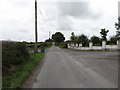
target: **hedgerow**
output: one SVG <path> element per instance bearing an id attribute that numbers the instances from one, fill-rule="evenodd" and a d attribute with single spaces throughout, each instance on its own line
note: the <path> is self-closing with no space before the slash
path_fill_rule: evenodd
<path id="1" fill-rule="evenodd" d="M 18 65 L 25 63 L 28 59 L 29 61 L 29 54 L 26 47 L 26 44 L 22 43 L 14 42 L 3 41 L 2 44 L 2 66 L 3 76 L 7 71 L 7 75 L 8 74 L 14 71 L 13 68 L 15 66 L 20 66 Z"/>

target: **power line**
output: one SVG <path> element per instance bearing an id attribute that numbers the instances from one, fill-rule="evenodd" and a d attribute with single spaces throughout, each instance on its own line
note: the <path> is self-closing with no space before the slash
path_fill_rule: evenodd
<path id="1" fill-rule="evenodd" d="M 42 16 L 43 20 L 47 27 L 49 30 L 49 28 L 45 19 L 39 6 L 38 5 L 40 15 Z"/>
<path id="2" fill-rule="evenodd" d="M 49 31 L 54 30 L 56 30 L 54 28 L 49 26 L 46 21 L 42 12 L 41 8 L 38 6 L 40 15 L 42 16 L 44 22 L 49 30 Z M 51 30 L 49 29 L 52 28 Z"/>

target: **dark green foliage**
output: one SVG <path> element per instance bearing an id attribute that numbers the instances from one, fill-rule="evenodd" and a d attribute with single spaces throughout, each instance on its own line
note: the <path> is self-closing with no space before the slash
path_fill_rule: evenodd
<path id="1" fill-rule="evenodd" d="M 118 19 L 118 23 L 115 23 L 115 28 L 117 29 L 116 33 L 117 31 L 116 37 L 117 35 L 117 40 L 120 40 L 120 16 Z"/>
<path id="2" fill-rule="evenodd" d="M 105 30 L 105 28 L 100 30 L 102 31 L 100 32 L 102 39 L 103 40 L 107 41 L 107 37 L 106 39 L 107 34 L 109 31 L 110 30 Z"/>
<path id="3" fill-rule="evenodd" d="M 79 46 L 80 42 L 83 46 L 88 46 L 89 42 L 87 41 L 89 41 L 87 36 L 83 34 L 82 34 L 78 36 L 75 35 L 73 31 L 71 34 L 70 40 L 71 38 L 71 40 L 74 44 L 78 44 Z"/>
<path id="4" fill-rule="evenodd" d="M 82 34 L 79 36 L 78 37 L 79 42 L 84 46 L 82 47 L 87 46 L 88 46 L 89 42 L 88 37 L 86 35 Z"/>
<path id="5" fill-rule="evenodd" d="M 30 55 L 29 60 L 23 64 L 19 65 L 20 66 L 15 66 L 16 69 L 17 67 L 17 72 L 13 73 L 15 74 L 4 76 L 6 75 L 3 75 L 2 80 L 2 87 L 5 88 L 15 88 L 16 90 L 20 90 L 17 88 L 22 88 L 22 86 L 33 70 L 39 63 L 44 56 L 44 54 L 42 53 L 33 53 L 31 54 Z"/>
<path id="6" fill-rule="evenodd" d="M 68 48 L 68 42 L 63 42 L 58 45 L 60 48 Z"/>
<path id="7" fill-rule="evenodd" d="M 101 42 L 100 44 L 94 44 L 94 46 L 102 46 Z"/>
<path id="8" fill-rule="evenodd" d="M 77 38 L 75 34 L 74 33 L 73 31 L 71 34 L 70 40 L 71 38 L 71 43 L 72 41 L 75 45 L 77 42 Z"/>
<path id="9" fill-rule="evenodd" d="M 52 43 L 50 42 L 43 42 L 39 44 L 40 48 L 42 46 L 47 47 L 52 46 Z"/>
<path id="10" fill-rule="evenodd" d="M 93 45 L 99 45 L 101 43 L 101 39 L 100 38 L 96 36 L 92 36 L 90 39 L 91 42 L 93 42 Z"/>
<path id="11" fill-rule="evenodd" d="M 37 45 L 39 49 L 41 46 L 47 47 L 52 46 L 52 42 L 38 42 L 38 44 Z M 33 44 L 27 44 L 27 47 L 30 49 L 34 49 L 35 44 L 31 43 Z"/>
<path id="12" fill-rule="evenodd" d="M 5 41 L 7 42 L 2 42 L 2 63 L 3 73 L 7 71 L 8 69 L 9 71 L 11 67 L 19 65 L 27 61 L 29 57 L 29 54 L 26 48 L 26 45 L 23 43 L 9 42 Z"/>
<path id="13" fill-rule="evenodd" d="M 111 36 L 109 40 L 108 42 L 107 40 L 107 44 L 110 45 L 108 44 L 113 45 L 117 44 L 118 37 L 115 35 L 116 36 Z"/>
<path id="14" fill-rule="evenodd" d="M 49 38 L 50 39 L 46 39 L 45 42 L 53 42 L 53 40 Z"/>
<path id="15" fill-rule="evenodd" d="M 65 38 L 63 34 L 60 32 L 56 32 L 56 33 L 52 35 L 52 37 L 53 41 L 59 44 L 59 43 L 64 42 Z"/>

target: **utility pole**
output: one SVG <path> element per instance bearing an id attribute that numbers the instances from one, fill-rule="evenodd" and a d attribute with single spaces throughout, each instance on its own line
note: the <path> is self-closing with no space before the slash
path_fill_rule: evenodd
<path id="1" fill-rule="evenodd" d="M 50 38 L 50 34 L 51 34 L 49 30 L 49 40 Z"/>
<path id="2" fill-rule="evenodd" d="M 38 52 L 37 43 L 38 39 L 36 38 L 38 38 L 37 33 L 37 0 L 35 0 L 35 48 L 34 52 Z"/>

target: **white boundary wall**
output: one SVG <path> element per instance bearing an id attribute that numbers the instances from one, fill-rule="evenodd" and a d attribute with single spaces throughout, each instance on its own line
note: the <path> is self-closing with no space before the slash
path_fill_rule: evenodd
<path id="1" fill-rule="evenodd" d="M 79 44 L 79 47 L 77 43 L 74 47 L 74 44 L 68 44 L 68 48 L 69 48 L 77 50 L 104 50 L 108 49 L 111 50 L 115 50 L 120 49 L 120 41 L 117 41 L 117 45 L 106 45 L 106 41 L 102 41 L 102 46 L 93 46 L 93 43 L 91 42 L 89 43 L 89 47 L 82 47 L 82 44 Z"/>

